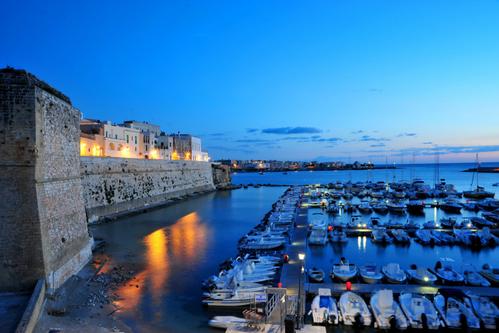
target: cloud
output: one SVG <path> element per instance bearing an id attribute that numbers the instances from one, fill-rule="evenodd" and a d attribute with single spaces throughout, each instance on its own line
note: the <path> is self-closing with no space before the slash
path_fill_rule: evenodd
<path id="1" fill-rule="evenodd" d="M 273 140 L 263 139 L 251 139 L 247 138 L 249 139 L 241 139 L 235 140 L 235 142 L 246 143 L 271 143 L 275 142 Z"/>
<path id="2" fill-rule="evenodd" d="M 421 144 L 427 145 L 431 145 L 434 143 L 431 141 L 426 141 Z"/>
<path id="3" fill-rule="evenodd" d="M 387 138 L 377 137 L 373 137 L 369 135 L 363 135 L 359 140 L 359 141 L 368 142 L 372 142 L 370 141 L 377 142 L 389 141 L 391 140 Z"/>
<path id="4" fill-rule="evenodd" d="M 383 91 L 383 89 L 379 88 L 371 88 L 370 87 L 369 92 L 374 93 L 382 93 Z"/>
<path id="5" fill-rule="evenodd" d="M 383 147 L 387 146 L 383 143 L 378 143 L 374 144 L 371 144 L 370 147 Z"/>
<path id="6" fill-rule="evenodd" d="M 312 127 L 281 127 L 279 128 L 270 128 L 262 129 L 261 133 L 268 134 L 276 134 L 280 135 L 297 134 L 308 134 L 319 133 L 323 132 L 320 129 Z"/>
<path id="7" fill-rule="evenodd" d="M 355 134 L 360 134 L 364 133 L 364 130 L 356 130 L 358 131 L 353 131 L 350 133 Z"/>
<path id="8" fill-rule="evenodd" d="M 253 133 L 258 131 L 258 129 L 254 128 L 247 128 L 246 131 L 248 133 Z"/>
<path id="9" fill-rule="evenodd" d="M 401 133 L 396 137 L 413 137 L 417 135 L 416 133 L 406 132 L 402 133 Z"/>

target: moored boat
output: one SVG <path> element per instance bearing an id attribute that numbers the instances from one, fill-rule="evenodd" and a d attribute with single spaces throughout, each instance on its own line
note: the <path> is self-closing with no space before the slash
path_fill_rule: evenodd
<path id="1" fill-rule="evenodd" d="M 373 284 L 380 283 L 383 277 L 383 275 L 380 270 L 379 267 L 375 264 L 368 264 L 364 265 L 361 265 L 359 269 L 360 273 L 359 273 L 364 282 L 369 284 Z"/>
<path id="2" fill-rule="evenodd" d="M 355 325 L 370 326 L 372 321 L 371 314 L 367 305 L 363 299 L 358 295 L 352 292 L 344 292 L 341 296 L 338 303 L 341 316 L 343 320 L 343 324 L 348 325 Z"/>
<path id="3" fill-rule="evenodd" d="M 406 316 L 411 327 L 414 328 L 436 330 L 440 328 L 440 320 L 437 311 L 434 306 L 433 303 L 424 296 L 419 294 L 402 293 L 399 297 L 401 307 Z"/>
<path id="4" fill-rule="evenodd" d="M 469 328 L 476 329 L 480 328 L 480 321 L 473 312 L 470 306 L 469 307 L 463 299 L 467 297 L 461 290 L 453 289 L 441 288 L 435 296 L 433 304 L 434 302 L 435 307 L 444 321 L 447 327 L 452 328 L 462 328 L 464 329 Z"/>
<path id="5" fill-rule="evenodd" d="M 372 295 L 370 300 L 370 304 L 375 320 L 375 327 L 381 329 L 392 329 L 405 330 L 409 326 L 406 318 L 398 303 L 394 299 L 392 290 L 382 289 Z"/>
<path id="6" fill-rule="evenodd" d="M 332 278 L 336 278 L 338 280 L 345 282 L 351 280 L 356 277 L 358 273 L 358 269 L 356 265 L 350 263 L 342 257 L 339 264 L 335 264 L 333 265 L 332 274 Z"/>
<path id="7" fill-rule="evenodd" d="M 311 304 L 311 308 L 310 313 L 312 315 L 313 323 L 316 324 L 338 324 L 339 320 L 339 316 L 336 301 L 331 295 L 331 290 L 326 288 L 318 288 L 318 295 L 315 296 Z"/>
<path id="8" fill-rule="evenodd" d="M 468 291 L 466 293 L 467 299 L 464 301 L 467 302 L 469 307 L 471 307 L 482 322 L 484 328 L 493 330 L 497 329 L 497 325 L 499 318 L 499 310 L 497 306 L 488 298 L 483 296 L 479 296 Z"/>
<path id="9" fill-rule="evenodd" d="M 307 273 L 309 278 L 309 281 L 317 283 L 320 283 L 324 281 L 325 274 L 324 270 L 314 267 L 309 269 L 308 269 Z"/>
<path id="10" fill-rule="evenodd" d="M 406 282 L 407 278 L 405 271 L 401 269 L 398 263 L 391 263 L 387 264 L 382 267 L 382 272 L 385 276 L 385 280 L 389 283 L 396 284 L 401 284 Z"/>
<path id="11" fill-rule="evenodd" d="M 423 285 L 432 285 L 437 281 L 437 277 L 432 273 L 428 271 L 428 269 L 421 267 L 417 267 L 417 266 L 413 264 L 407 271 L 407 272 L 409 279 L 415 283 Z"/>

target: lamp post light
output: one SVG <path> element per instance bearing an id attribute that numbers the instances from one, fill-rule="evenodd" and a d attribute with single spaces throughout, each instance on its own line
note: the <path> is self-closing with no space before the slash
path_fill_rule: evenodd
<path id="1" fill-rule="evenodd" d="M 305 254 L 303 253 L 299 253 L 298 256 L 301 265 L 299 277 L 298 301 L 298 309 L 297 328 L 300 329 L 302 328 L 302 322 L 303 318 L 302 313 L 302 299 L 301 294 L 302 276 L 304 272 L 304 268 Z"/>

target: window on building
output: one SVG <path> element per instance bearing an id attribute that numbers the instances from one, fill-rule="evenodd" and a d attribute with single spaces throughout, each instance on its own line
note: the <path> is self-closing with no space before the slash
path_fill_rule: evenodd
<path id="1" fill-rule="evenodd" d="M 110 150 L 115 150 L 115 146 L 114 143 L 110 143 L 109 146 Z"/>
<path id="2" fill-rule="evenodd" d="M 126 138 L 126 142 L 129 143 L 129 136 L 127 133 Z"/>
<path id="3" fill-rule="evenodd" d="M 116 133 L 115 135 L 115 139 L 118 139 L 118 137 Z"/>
<path id="4" fill-rule="evenodd" d="M 137 136 L 135 136 L 135 144 L 137 144 Z"/>

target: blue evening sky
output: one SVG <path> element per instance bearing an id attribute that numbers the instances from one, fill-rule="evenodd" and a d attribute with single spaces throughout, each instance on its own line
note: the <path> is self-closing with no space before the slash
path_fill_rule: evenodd
<path id="1" fill-rule="evenodd" d="M 190 133 L 203 137 L 203 147 L 215 158 L 320 159 L 411 161 L 414 151 L 417 162 L 432 162 L 435 148 L 442 152 L 441 161 L 473 161 L 475 152 L 479 152 L 482 161 L 499 161 L 499 0 L 435 0 L 251 1 L 22 1 L 2 0 L 0 65 L 26 69 L 68 95 L 86 117 L 120 122 L 128 119 L 143 120 L 159 124 L 165 131 Z"/>

